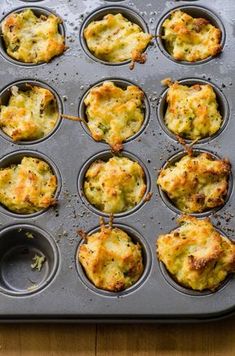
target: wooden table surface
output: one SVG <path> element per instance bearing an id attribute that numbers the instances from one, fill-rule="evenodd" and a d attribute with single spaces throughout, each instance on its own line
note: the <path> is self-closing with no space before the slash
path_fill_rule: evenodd
<path id="1" fill-rule="evenodd" d="M 201 324 L 185 324 L 179 325 L 175 324 L 149 325 L 142 324 L 136 325 L 105 325 L 59 324 L 36 325 L 22 324 L 0 325 L 0 356 L 16 356 L 20 355 L 25 356 L 70 356 L 74 355 L 89 356 L 114 356 L 118 355 L 125 356 L 139 355 L 144 356 L 151 356 L 156 355 L 163 356 L 170 355 L 179 356 L 184 355 L 188 356 L 192 355 L 235 356 L 235 318 L 231 318 L 220 322 Z"/>

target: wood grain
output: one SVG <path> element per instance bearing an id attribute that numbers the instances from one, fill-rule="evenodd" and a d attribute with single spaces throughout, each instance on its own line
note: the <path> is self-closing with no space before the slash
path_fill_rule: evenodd
<path id="1" fill-rule="evenodd" d="M 55 356 L 78 355 L 91 356 L 95 355 L 96 341 L 96 325 L 56 325 L 52 324 L 42 325 L 22 325 L 15 324 L 17 325 L 0 325 L 0 355 L 11 356 Z"/>
<path id="2" fill-rule="evenodd" d="M 97 356 L 114 356 L 118 355 L 127 356 L 131 356 L 135 355 L 142 356 L 161 356 L 170 355 L 178 356 L 185 355 L 190 356 L 192 355 L 235 356 L 235 342 L 234 333 L 235 329 L 234 322 L 229 321 L 225 321 L 217 323 L 197 324 L 187 324 L 179 325 L 175 324 L 165 325 L 150 325 L 116 326 L 109 327 L 107 326 L 101 326 L 98 328 L 97 343 Z"/>
<path id="3" fill-rule="evenodd" d="M 44 325 L 11 325 L 0 325 L 0 356 L 71 356 L 75 355 L 88 356 L 156 356 L 205 356 L 235 356 L 235 318 L 214 323 L 198 324 L 184 324 L 180 325 L 176 324 L 148 325 L 143 324 L 135 325 L 81 325 L 77 324 L 67 325 L 58 325 L 54 324 Z"/>

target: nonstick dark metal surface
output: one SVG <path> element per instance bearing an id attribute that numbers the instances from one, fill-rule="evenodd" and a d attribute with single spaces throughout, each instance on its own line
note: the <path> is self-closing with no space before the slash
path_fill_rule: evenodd
<path id="1" fill-rule="evenodd" d="M 212 138 L 198 143 L 195 148 L 209 151 L 220 157 L 228 157 L 233 165 L 233 176 L 235 164 L 235 119 L 234 112 L 235 82 L 235 2 L 231 0 L 176 1 L 154 0 L 150 1 L 134 0 L 113 1 L 91 0 L 46 0 L 36 1 L 2 0 L 0 6 L 1 19 L 10 12 L 23 6 L 32 8 L 37 7 L 39 11 L 55 11 L 64 21 L 60 31 L 65 31 L 68 48 L 65 54 L 53 60 L 49 64 L 25 65 L 10 59 L 6 54 L 1 41 L 0 70 L 0 96 L 6 99 L 5 89 L 16 82 L 34 82 L 51 87 L 57 94 L 60 111 L 73 116 L 83 112 L 82 99 L 89 88 L 106 79 L 135 83 L 146 93 L 147 114 L 144 130 L 124 144 L 123 154 L 134 156 L 145 166 L 149 176 L 148 190 L 153 192 L 152 199 L 139 205 L 137 209 L 114 218 L 114 222 L 119 225 L 142 244 L 144 250 L 145 272 L 140 281 L 130 289 L 118 294 L 98 290 L 86 278 L 75 257 L 81 240 L 77 233 L 78 229 L 93 231 L 99 224 L 99 213 L 91 208 L 81 195 L 81 183 L 83 168 L 94 156 L 107 157 L 109 145 L 93 140 L 82 124 L 62 119 L 51 135 L 34 143 L 16 144 L 0 132 L 0 166 L 17 160 L 17 155 L 40 155 L 51 164 L 59 178 L 58 206 L 31 216 L 12 214 L 1 206 L 0 213 L 0 321 L 19 320 L 138 321 L 152 321 L 207 320 L 221 317 L 233 313 L 235 305 L 235 278 L 228 278 L 218 291 L 213 293 L 199 293 L 188 290 L 177 285 L 156 258 L 155 248 L 156 236 L 176 228 L 177 213 L 162 197 L 156 185 L 157 172 L 171 157 L 184 149 L 164 128 L 161 113 L 164 107 L 165 89 L 159 81 L 167 77 L 188 82 L 205 81 L 214 84 L 225 122 L 221 131 Z M 194 64 L 179 63 L 172 60 L 164 50 L 159 39 L 154 39 L 152 45 L 147 48 L 147 61 L 144 65 L 136 64 L 134 70 L 129 70 L 129 63 L 112 65 L 103 63 L 89 54 L 82 38 L 83 23 L 97 17 L 97 8 L 108 7 L 101 14 L 121 11 L 154 34 L 161 33 L 160 24 L 166 13 L 177 7 L 182 7 L 191 14 L 208 18 L 223 30 L 223 52 L 217 57 Z M 209 213 L 215 226 L 230 238 L 235 238 L 235 221 L 234 217 L 235 199 L 231 176 L 230 183 L 230 193 L 223 208 Z M 47 261 L 40 272 L 32 272 L 29 265 L 35 252 L 46 255 Z M 24 232 L 33 232 L 35 240 L 25 238 Z M 17 228 L 21 232 L 17 238 Z"/>

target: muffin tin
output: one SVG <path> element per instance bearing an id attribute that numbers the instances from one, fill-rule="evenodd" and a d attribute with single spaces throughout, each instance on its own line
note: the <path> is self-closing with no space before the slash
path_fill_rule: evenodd
<path id="1" fill-rule="evenodd" d="M 145 2 L 138 0 L 108 1 L 100 0 L 42 0 L 38 1 L 2 0 L 0 15 L 2 20 L 8 13 L 27 7 L 41 11 L 53 11 L 64 20 L 61 30 L 65 32 L 68 49 L 63 55 L 46 64 L 35 65 L 23 64 L 9 58 L 6 54 L 2 40 L 0 42 L 0 97 L 2 101 L 6 100 L 9 86 L 30 82 L 51 88 L 56 96 L 60 112 L 75 116 L 84 115 L 83 99 L 89 89 L 105 80 L 112 80 L 123 86 L 130 82 L 140 87 L 145 92 L 145 122 L 142 130 L 124 143 L 123 155 L 137 159 L 144 168 L 147 179 L 147 192 L 153 193 L 151 198 L 125 214 L 117 214 L 114 218 L 114 225 L 121 227 L 142 245 L 145 268 L 143 276 L 134 286 L 120 293 L 113 293 L 99 290 L 90 283 L 76 258 L 78 249 L 82 241 L 77 231 L 81 229 L 93 233 L 98 227 L 101 214 L 108 222 L 108 217 L 90 206 L 83 196 L 82 180 L 89 163 L 97 157 L 106 158 L 112 156 L 107 143 L 94 141 L 82 123 L 62 119 L 53 132 L 42 140 L 20 144 L 12 142 L 1 132 L 0 139 L 0 166 L 17 161 L 24 155 L 41 157 L 50 164 L 58 177 L 59 185 L 57 192 L 58 205 L 36 214 L 26 215 L 13 214 L 1 207 L 0 214 L 0 321 L 18 320 L 31 321 L 128 321 L 198 321 L 215 319 L 232 314 L 234 307 L 235 277 L 229 277 L 215 293 L 199 293 L 180 287 L 171 277 L 156 257 L 156 237 L 175 228 L 178 214 L 164 198 L 156 185 L 158 170 L 181 153 L 183 148 L 165 127 L 162 117 L 165 105 L 166 91 L 160 81 L 166 77 L 186 83 L 209 82 L 215 89 L 224 121 L 221 130 L 211 138 L 202 140 L 195 144 L 195 149 L 212 152 L 216 156 L 229 158 L 233 167 L 230 182 L 230 190 L 225 204 L 220 210 L 208 212 L 213 224 L 231 239 L 235 238 L 234 200 L 233 179 L 235 163 L 234 151 L 235 147 L 234 87 L 235 67 L 233 60 L 235 54 L 234 23 L 235 3 L 231 0 L 224 0 L 223 5 L 219 0 L 182 1 L 164 0 Z M 219 56 L 195 63 L 176 62 L 165 50 L 159 37 L 154 38 L 151 45 L 146 49 L 147 59 L 145 64 L 136 64 L 133 70 L 128 69 L 130 63 L 108 64 L 92 57 L 85 45 L 82 30 L 92 17 L 97 18 L 103 13 L 122 11 L 126 17 L 136 20 L 153 35 L 161 33 L 161 23 L 166 14 L 178 7 L 190 13 L 208 18 L 222 29 L 222 41 L 223 51 Z M 40 271 L 30 269 L 34 254 L 45 255 L 46 260 Z"/>

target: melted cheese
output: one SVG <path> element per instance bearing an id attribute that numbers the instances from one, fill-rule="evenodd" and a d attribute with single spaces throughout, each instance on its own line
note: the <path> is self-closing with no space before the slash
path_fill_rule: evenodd
<path id="1" fill-rule="evenodd" d="M 57 181 L 56 177 L 52 172 L 50 166 L 45 162 L 37 158 L 29 157 L 24 157 L 20 163 L 9 166 L 9 167 L 0 169 L 0 203 L 13 212 L 23 214 L 27 214 L 39 211 L 46 208 L 55 203 L 54 195 L 57 187 Z"/>
<path id="2" fill-rule="evenodd" d="M 121 62 L 132 59 L 134 61 L 141 61 L 141 55 L 153 37 L 149 34 L 144 32 L 137 24 L 133 23 L 127 19 L 120 13 L 115 15 L 109 13 L 100 20 L 91 22 L 84 30 L 84 34 L 87 45 L 93 55 L 102 60 L 109 62 Z"/>
<path id="3" fill-rule="evenodd" d="M 19 90 L 15 87 L 12 88 L 12 92 L 8 104 L 0 106 L 0 126 L 5 133 L 15 141 L 26 141 L 39 139 L 45 136 L 51 132 L 56 124 L 59 117 L 57 105 L 55 97 L 49 90 L 36 86 L 32 86 L 26 91 Z"/>
<path id="4" fill-rule="evenodd" d="M 215 208 L 224 204 L 225 199 L 228 189 L 228 180 L 231 169 L 230 163 L 226 160 L 213 159 L 211 155 L 206 153 L 202 153 L 196 156 L 186 155 L 173 165 L 162 169 L 157 180 L 157 183 L 168 196 L 175 206 L 182 211 L 188 213 L 197 213 L 205 211 L 209 209 Z"/>
<path id="5" fill-rule="evenodd" d="M 93 138 L 98 141 L 103 140 L 109 144 L 115 152 L 122 148 L 122 142 L 139 131 L 144 119 L 143 102 L 144 96 L 143 92 L 136 86 L 129 86 L 125 89 L 118 87 L 112 82 L 104 82 L 102 85 L 91 89 L 84 102 L 86 106 L 87 124 L 91 132 Z"/>
<path id="6" fill-rule="evenodd" d="M 65 49 L 65 41 L 64 36 L 61 35 L 58 30 L 58 25 L 62 22 L 59 18 L 52 14 L 48 16 L 42 15 L 38 18 L 32 10 L 28 9 L 18 13 L 11 13 L 2 23 L 2 31 L 7 53 L 14 59 L 27 63 L 32 63 L 49 62 L 54 57 L 63 53 Z"/>
<path id="7" fill-rule="evenodd" d="M 164 235 L 160 235 L 157 241 L 157 251 L 159 259 L 164 263 L 167 269 L 176 280 L 178 282 L 184 286 L 200 291 L 208 289 L 212 291 L 219 287 L 220 283 L 226 278 L 229 273 L 235 272 L 235 244 L 227 238 L 223 236 L 214 228 L 209 219 L 199 220 L 191 216 L 184 216 L 179 219 L 181 226 L 170 233 Z"/>
<path id="8" fill-rule="evenodd" d="M 109 228 L 102 226 L 100 231 L 91 235 L 87 236 L 86 241 L 81 246 L 78 255 L 79 260 L 85 270 L 88 277 L 94 285 L 98 288 L 114 292 L 117 292 L 125 289 L 131 286 L 139 279 L 143 272 L 143 263 L 141 247 L 138 243 L 136 245 L 129 236 L 122 230 L 118 228 Z"/>
<path id="9" fill-rule="evenodd" d="M 192 62 L 204 59 L 218 54 L 221 50 L 220 39 L 221 41 L 221 31 L 210 23 L 208 20 L 201 18 L 194 18 L 181 10 L 174 11 L 164 22 L 163 25 L 164 32 L 162 37 L 166 46 L 167 51 L 177 60 L 182 60 Z"/>
<path id="10" fill-rule="evenodd" d="M 220 128 L 222 122 L 222 118 L 218 110 L 218 104 L 216 100 L 216 95 L 213 89 L 210 85 L 201 85 L 197 84 L 189 87 L 186 85 L 182 85 L 176 82 L 177 83 L 172 84 L 168 90 L 167 97 L 167 108 L 165 116 L 165 121 L 167 128 L 175 134 L 188 139 L 201 139 L 215 134 Z"/>
<path id="11" fill-rule="evenodd" d="M 112 157 L 107 162 L 100 160 L 95 162 L 90 166 L 85 175 L 84 191 L 88 201 L 98 209 L 106 213 L 120 213 L 134 208 L 142 199 L 146 190 L 145 175 L 141 166 L 137 163 L 125 157 Z"/>

